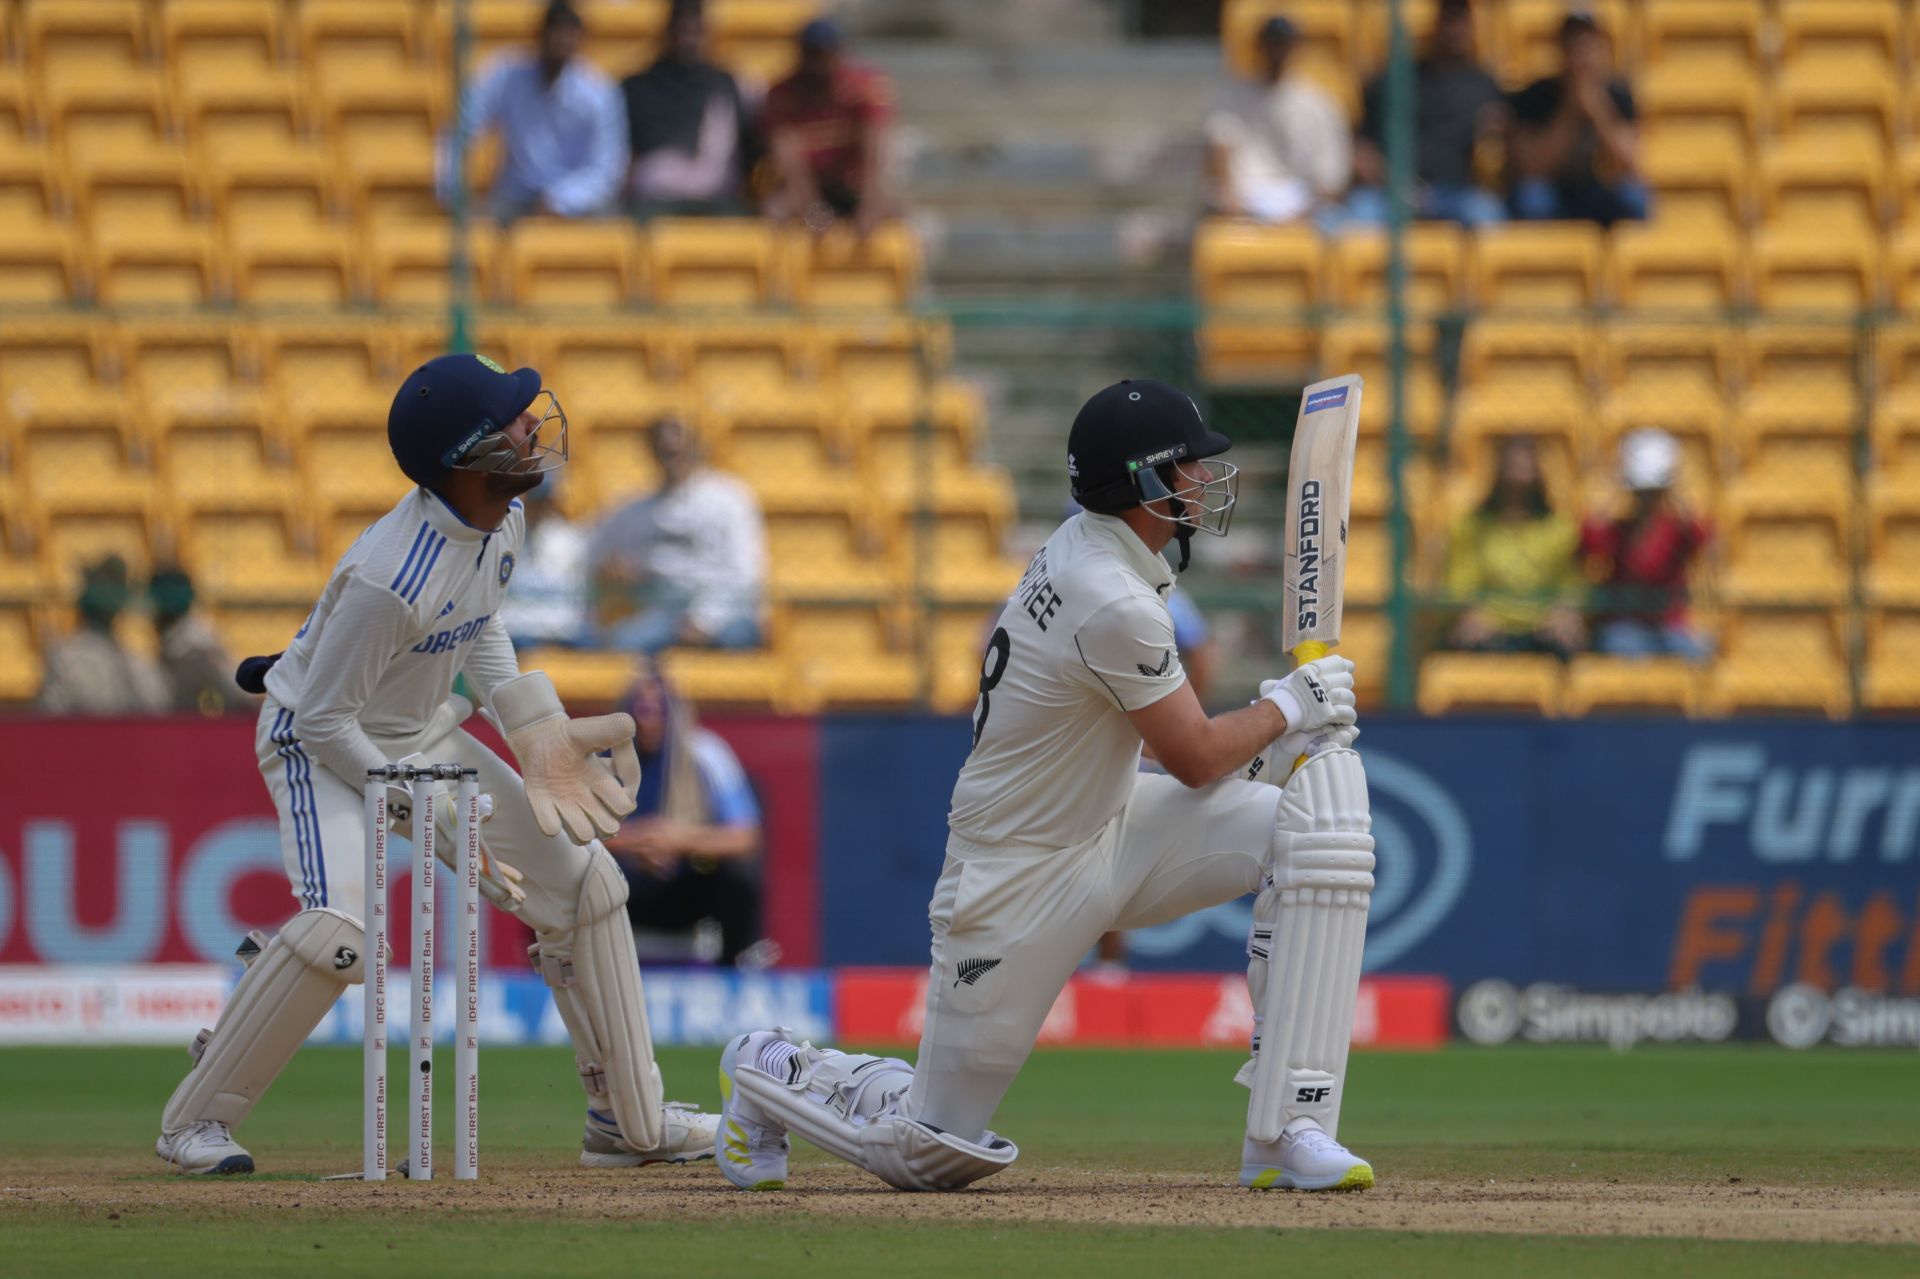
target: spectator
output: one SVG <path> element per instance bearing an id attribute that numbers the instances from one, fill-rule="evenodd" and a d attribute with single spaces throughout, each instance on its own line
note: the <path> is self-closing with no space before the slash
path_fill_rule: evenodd
<path id="1" fill-rule="evenodd" d="M 625 100 L 631 167 L 628 182 L 628 202 L 635 217 L 745 214 L 750 211 L 744 186 L 761 150 L 754 119 L 732 74 L 703 58 L 704 19 L 700 0 L 674 0 L 668 17 L 662 54 L 649 68 L 626 78 L 620 86 Z"/>
<path id="2" fill-rule="evenodd" d="M 578 56 L 584 37 L 584 23 L 569 0 L 551 0 L 544 10 L 535 50 L 502 54 L 483 70 L 462 104 L 459 138 L 469 144 L 491 129 L 498 131 L 504 151 L 486 212 L 502 225 L 532 214 L 587 218 L 613 212 L 627 168 L 626 123 L 618 90 L 602 73 Z M 450 165 L 442 178 L 451 181 Z"/>
<path id="3" fill-rule="evenodd" d="M 104 716 L 163 714 L 169 707 L 167 679 L 153 661 L 124 649 L 114 634 L 114 621 L 131 601 L 132 590 L 125 561 L 115 554 L 84 568 L 82 586 L 76 602 L 80 626 L 49 652 L 37 709 L 49 714 Z"/>
<path id="4" fill-rule="evenodd" d="M 510 590 L 499 613 L 512 641 L 518 646 L 582 644 L 588 637 L 586 570 L 588 539 L 586 533 L 566 517 L 557 504 L 557 476 L 549 476 L 546 482 L 521 496 L 527 526 Z"/>
<path id="5" fill-rule="evenodd" d="M 1639 141 L 1634 100 L 1626 83 L 1612 76 L 1611 38 L 1590 15 L 1578 12 L 1567 15 L 1558 33 L 1563 65 L 1558 75 L 1541 79 L 1516 93 L 1511 101 L 1514 123 L 1510 160 L 1514 178 L 1511 206 L 1517 219 L 1585 219 L 1603 224 L 1648 217 L 1649 196 L 1638 170 Z"/>
<path id="6" fill-rule="evenodd" d="M 1333 216 L 1351 178 L 1351 130 L 1343 111 L 1326 92 L 1289 67 L 1295 41 L 1295 29 L 1287 18 L 1276 16 L 1263 23 L 1257 36 L 1261 70 L 1257 80 L 1231 85 L 1219 96 L 1206 119 L 1205 130 L 1209 145 L 1210 205 L 1215 212 L 1274 223 Z"/>
<path id="7" fill-rule="evenodd" d="M 719 961 L 731 965 L 757 943 L 759 932 L 759 855 L 762 839 L 759 805 L 736 756 L 718 736 L 694 724 L 691 712 L 656 671 L 647 670 L 629 693 L 627 709 L 634 719 L 641 770 L 637 807 L 606 845 L 620 863 L 629 882 L 628 915 L 634 927 L 651 931 L 684 932 L 709 919 L 718 923 L 721 939 Z"/>
<path id="8" fill-rule="evenodd" d="M 1481 143 L 1498 141 L 1506 131 L 1506 100 L 1493 76 L 1479 63 L 1471 0 L 1442 0 L 1426 55 L 1416 65 L 1414 95 L 1414 162 L 1416 185 L 1411 213 L 1418 218 L 1454 221 L 1472 227 L 1505 220 L 1504 200 L 1476 182 L 1476 153 Z M 1368 83 L 1364 93 L 1364 116 L 1354 150 L 1355 189 L 1348 204 L 1353 219 L 1377 224 L 1387 220 L 1385 140 L 1386 77 L 1381 74 Z"/>
<path id="9" fill-rule="evenodd" d="M 764 530 L 757 499 L 741 481 L 700 464 L 696 440 L 683 422 L 668 417 L 654 424 L 649 441 L 662 478 L 659 490 L 614 510 L 595 530 L 588 550 L 589 572 L 600 605 L 602 641 L 648 655 L 677 644 L 742 649 L 761 643 L 760 617 L 766 558 Z"/>
<path id="10" fill-rule="evenodd" d="M 1708 645 L 1690 623 L 1687 578 L 1710 536 L 1706 524 L 1679 504 L 1672 491 L 1680 452 L 1675 440 L 1663 430 L 1643 429 L 1626 435 L 1621 448 L 1621 479 L 1631 495 L 1630 511 L 1619 519 L 1591 518 L 1582 529 L 1581 548 L 1590 576 L 1600 587 L 1595 647 L 1601 652 L 1626 656 L 1677 655 L 1700 661 L 1709 655 Z"/>
<path id="11" fill-rule="evenodd" d="M 848 61 L 842 54 L 842 39 L 836 23 L 818 18 L 802 27 L 798 35 L 800 59 L 796 72 L 770 89 L 764 108 L 764 129 L 769 139 L 777 175 L 777 188 L 770 207 L 777 217 L 799 220 L 818 232 L 839 219 L 851 219 L 860 235 L 866 234 L 891 211 L 883 180 L 885 148 L 894 107 L 893 85 L 880 71 Z"/>
<path id="12" fill-rule="evenodd" d="M 171 688 L 171 709 L 177 713 L 216 716 L 228 713 L 250 713 L 258 706 L 257 700 L 243 693 L 234 679 L 235 664 L 203 616 L 194 609 L 195 591 L 190 575 L 175 566 L 157 569 L 148 581 L 148 600 L 160 648 L 160 663 Z"/>
<path id="13" fill-rule="evenodd" d="M 1509 438 L 1500 449 L 1495 478 L 1483 505 L 1457 522 L 1451 533 L 1446 576 L 1450 595 L 1465 607 L 1452 629 L 1451 646 L 1466 650 L 1553 653 L 1566 658 L 1583 645 L 1583 630 L 1579 611 L 1580 577 L 1575 555 L 1579 535 L 1571 520 L 1552 511 L 1542 478 L 1536 444 L 1526 437 Z"/>

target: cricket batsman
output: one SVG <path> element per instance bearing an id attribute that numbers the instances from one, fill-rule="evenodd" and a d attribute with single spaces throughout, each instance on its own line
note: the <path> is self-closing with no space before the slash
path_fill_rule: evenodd
<path id="1" fill-rule="evenodd" d="M 1049 537 L 1002 611 L 985 651 L 972 727 L 973 747 L 953 789 L 945 863 L 929 905 L 933 945 L 918 1063 L 816 1048 L 777 1028 L 736 1036 L 720 1058 L 724 1110 L 716 1154 L 725 1177 L 743 1190 L 783 1187 L 792 1133 L 904 1190 L 955 1190 L 1010 1166 L 1018 1148 L 987 1128 L 1067 979 L 1104 931 L 1150 927 L 1257 891 L 1249 949 L 1255 1055 L 1238 1077 L 1253 1090 L 1239 1182 L 1254 1189 L 1355 1190 L 1372 1186 L 1372 1168 L 1335 1140 L 1374 863 L 1364 776 L 1357 753 L 1352 663 L 1323 656 L 1263 685 L 1252 705 L 1210 718 L 1184 676 L 1165 599 L 1175 579 L 1161 551 L 1175 543 L 1184 570 L 1195 530 L 1224 536 L 1236 501 L 1236 467 L 1216 460 L 1231 444 L 1176 387 L 1138 378 L 1105 388 L 1086 402 L 1071 427 L 1066 462 L 1073 495 L 1084 509 Z M 1357 421 L 1358 378 L 1351 394 L 1306 401 Z M 1139 773 L 1142 744 L 1152 748 L 1168 775 Z M 1321 597 L 1334 585 L 1319 571 L 1301 586 Z"/>
<path id="2" fill-rule="evenodd" d="M 522 672 L 498 615 L 525 531 L 521 497 L 567 460 L 566 416 L 537 372 L 463 354 L 433 358 L 406 378 L 390 407 L 388 438 L 398 466 L 417 487 L 367 530 L 340 560 L 314 608 L 284 654 L 243 662 L 240 682 L 266 694 L 255 737 L 258 762 L 277 811 L 284 865 L 300 908 L 271 940 L 253 936 L 240 948 L 247 967 L 215 1027 L 193 1045 L 194 1064 L 165 1106 L 156 1154 L 189 1173 L 252 1173 L 255 1161 L 232 1135 L 346 987 L 363 982 L 364 789 L 368 771 L 391 763 L 468 765 L 478 769 L 482 799 L 482 887 L 489 901 L 523 919 L 538 938 L 529 955 L 550 988 L 571 1038 L 587 1103 L 582 1166 L 617 1167 L 703 1158 L 710 1153 L 717 1120 L 662 1098 L 626 912 L 626 879 L 601 842 L 634 807 L 638 770 L 629 715 L 570 719 L 545 672 Z M 519 761 L 518 771 L 460 727 L 474 708 L 450 690 L 463 673 Z M 409 837 L 417 790 L 396 784 L 389 795 L 393 830 Z M 436 804 L 450 837 L 454 804 Z"/>

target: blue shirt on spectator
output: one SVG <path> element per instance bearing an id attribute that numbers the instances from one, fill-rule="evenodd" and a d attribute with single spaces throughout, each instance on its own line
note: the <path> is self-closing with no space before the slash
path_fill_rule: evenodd
<path id="1" fill-rule="evenodd" d="M 517 214 L 537 212 L 541 202 L 561 217 L 591 216 L 612 207 L 628 168 L 627 124 L 619 91 L 603 74 L 580 58 L 568 62 L 551 86 L 545 81 L 537 55 L 527 51 L 503 54 L 486 68 L 467 95 L 462 107 L 462 135 L 471 142 L 495 127 L 505 148 L 492 196 L 494 211 L 503 221 Z"/>

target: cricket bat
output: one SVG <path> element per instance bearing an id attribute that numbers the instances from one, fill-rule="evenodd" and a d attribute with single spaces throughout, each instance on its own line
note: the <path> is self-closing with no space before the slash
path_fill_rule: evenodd
<path id="1" fill-rule="evenodd" d="M 1325 656 L 1340 640 L 1347 547 L 1347 527 L 1364 379 L 1353 373 L 1310 384 L 1303 393 L 1290 455 L 1283 549 L 1283 647 L 1301 664 Z"/>

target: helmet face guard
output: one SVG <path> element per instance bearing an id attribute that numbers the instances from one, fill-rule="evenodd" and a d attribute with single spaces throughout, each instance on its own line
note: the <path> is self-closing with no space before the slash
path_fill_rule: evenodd
<path id="1" fill-rule="evenodd" d="M 518 447 L 511 441 L 504 427 L 490 431 L 445 462 L 449 469 L 529 475 L 556 471 L 568 462 L 568 418 L 553 391 L 542 389 L 527 408 L 540 413 L 539 421 Z M 550 443 L 540 438 L 550 424 L 558 422 Z"/>
<path id="2" fill-rule="evenodd" d="M 1154 516 L 1183 527 L 1225 537 L 1237 499 L 1238 467 L 1230 462 L 1198 459 L 1184 460 L 1184 446 L 1127 462 L 1144 508 Z M 1165 501 L 1164 512 L 1153 505 Z"/>

